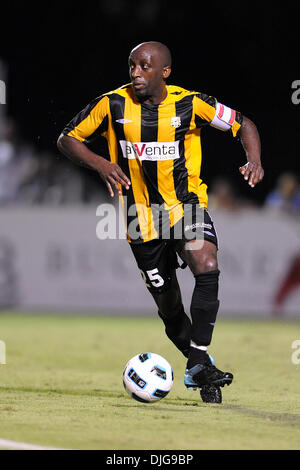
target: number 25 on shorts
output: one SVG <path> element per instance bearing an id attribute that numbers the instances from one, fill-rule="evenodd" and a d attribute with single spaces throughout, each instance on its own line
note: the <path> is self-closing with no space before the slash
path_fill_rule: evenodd
<path id="1" fill-rule="evenodd" d="M 158 270 L 157 268 L 153 268 L 155 269 L 147 270 L 145 274 L 145 272 L 141 270 L 140 271 L 144 281 L 147 287 L 160 287 L 164 285 L 164 281 L 162 277 L 159 275 Z M 151 285 L 148 283 L 147 276 L 149 280 L 151 284 Z"/>

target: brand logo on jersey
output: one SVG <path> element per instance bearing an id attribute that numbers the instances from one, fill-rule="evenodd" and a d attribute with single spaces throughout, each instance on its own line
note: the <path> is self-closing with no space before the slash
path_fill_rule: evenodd
<path id="1" fill-rule="evenodd" d="M 212 225 L 211 224 L 207 224 L 203 222 L 201 223 L 194 223 L 191 225 L 186 225 L 184 231 L 193 230 L 198 228 L 211 229 L 212 227 Z M 210 232 L 206 232 L 204 229 L 204 233 L 209 233 L 210 235 Z"/>
<path id="2" fill-rule="evenodd" d="M 134 121 L 127 119 L 118 119 L 115 121 L 121 124 L 124 124 L 129 123 Z"/>
<path id="3" fill-rule="evenodd" d="M 172 127 L 177 128 L 181 126 L 181 118 L 178 116 L 174 116 L 176 117 L 171 117 L 171 126 L 174 126 Z"/>
<path id="4" fill-rule="evenodd" d="M 124 158 L 131 159 L 135 159 L 151 161 L 159 161 L 172 160 L 176 159 L 180 157 L 179 150 L 179 141 L 169 142 L 132 142 L 121 140 L 120 144 Z"/>

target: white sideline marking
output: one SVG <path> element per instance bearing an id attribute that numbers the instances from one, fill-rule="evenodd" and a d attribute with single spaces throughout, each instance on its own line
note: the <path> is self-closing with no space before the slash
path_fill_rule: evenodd
<path id="1" fill-rule="evenodd" d="M 0 439 L 0 447 L 13 450 L 66 450 L 64 449 L 58 449 L 58 448 L 42 446 L 31 444 L 20 442 L 12 441 L 10 440 Z"/>

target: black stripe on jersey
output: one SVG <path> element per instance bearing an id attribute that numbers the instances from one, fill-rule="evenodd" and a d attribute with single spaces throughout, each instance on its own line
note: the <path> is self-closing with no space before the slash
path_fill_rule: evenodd
<path id="1" fill-rule="evenodd" d="M 208 104 L 213 107 L 216 108 L 216 101 L 217 101 L 215 97 L 210 96 L 204 93 L 197 93 L 196 96 L 200 99 Z"/>
<path id="2" fill-rule="evenodd" d="M 177 199 L 182 202 L 186 202 L 195 196 L 198 201 L 197 196 L 193 193 L 188 193 L 188 172 L 185 166 L 185 150 L 184 146 L 185 136 L 189 129 L 193 113 L 193 106 L 192 101 L 194 97 L 193 95 L 190 95 L 175 103 L 176 112 L 176 116 L 180 116 L 181 122 L 181 126 L 176 129 L 175 134 L 175 141 L 180 141 L 179 148 L 180 158 L 174 161 L 174 166 L 173 173 L 174 183 Z"/>
<path id="3" fill-rule="evenodd" d="M 157 142 L 158 134 L 158 105 L 147 105 L 141 104 L 141 142 Z M 163 199 L 158 192 L 157 171 L 157 161 L 152 161 L 142 160 L 142 166 L 143 170 L 147 182 L 147 186 L 149 194 L 149 199 L 150 203 L 163 204 Z"/>
<path id="4" fill-rule="evenodd" d="M 149 197 L 149 201 L 154 221 L 154 226 L 157 232 L 161 235 L 161 225 L 164 200 L 158 190 L 157 165 L 157 161 L 152 161 L 142 160 L 142 167 L 145 177 Z M 149 105 L 141 104 L 141 142 L 157 142 L 158 136 L 158 105 Z"/>
<path id="5" fill-rule="evenodd" d="M 111 114 L 112 123 L 116 135 L 118 146 L 118 163 L 124 173 L 130 178 L 130 173 L 127 159 L 123 157 L 122 148 L 121 150 L 120 141 L 125 140 L 124 125 L 120 122 L 115 122 L 124 119 L 125 101 L 125 97 L 118 94 L 110 94 L 109 97 L 109 102 Z M 124 195 L 128 193 L 126 192 Z"/>
<path id="6" fill-rule="evenodd" d="M 195 124 L 197 128 L 200 128 L 205 126 L 210 125 L 210 122 L 204 119 L 203 119 L 199 116 L 195 114 Z"/>
<path id="7" fill-rule="evenodd" d="M 103 120 L 102 122 L 98 127 L 89 137 L 84 140 L 84 142 L 88 144 L 92 142 L 99 137 L 100 137 L 103 132 L 107 131 L 108 127 L 108 115 L 106 115 Z"/>
<path id="8" fill-rule="evenodd" d="M 235 118 L 236 122 L 237 122 L 241 125 L 243 121 L 243 116 L 240 112 L 236 111 L 236 115 Z"/>
<path id="9" fill-rule="evenodd" d="M 66 135 L 82 122 L 90 113 L 92 110 L 99 102 L 103 97 L 103 95 L 101 95 L 93 100 L 82 110 L 69 122 L 63 130 L 63 134 Z M 103 129 L 103 131 L 107 129 Z"/>
<path id="10" fill-rule="evenodd" d="M 127 158 L 124 158 L 120 144 L 120 140 L 126 140 L 124 130 L 124 124 L 115 121 L 119 120 L 124 119 L 125 102 L 125 98 L 118 94 L 109 94 L 109 100 L 111 115 L 112 122 L 116 135 L 118 146 L 118 163 L 122 170 L 127 176 L 130 180 L 130 172 Z M 127 226 L 136 218 L 134 215 L 128 216 L 128 210 L 135 202 L 132 187 L 130 184 L 128 191 L 122 185 L 122 191 L 123 197 L 126 197 L 127 205 L 127 209 L 124 205 L 124 210 L 126 210 Z M 140 243 L 144 239 L 140 238 L 134 241 Z M 140 229 L 136 228 L 137 232 Z"/>
<path id="11" fill-rule="evenodd" d="M 240 124 L 240 127 L 237 132 L 236 137 L 237 140 L 240 141 L 240 134 L 242 127 L 243 120 L 243 116 L 241 112 L 236 111 L 235 121 Z"/>

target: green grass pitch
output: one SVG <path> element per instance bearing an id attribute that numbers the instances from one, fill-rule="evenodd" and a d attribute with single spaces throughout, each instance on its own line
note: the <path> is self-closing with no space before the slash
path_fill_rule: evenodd
<path id="1" fill-rule="evenodd" d="M 300 337 L 299 322 L 274 320 L 238 320 L 219 318 L 215 330 L 212 344 L 209 351 L 215 358 L 217 367 L 232 371 L 235 377 L 231 386 L 223 389 L 223 401 L 222 405 L 202 403 L 198 391 L 186 390 L 183 383 L 185 360 L 165 336 L 162 323 L 158 318 L 126 318 L 87 316 L 32 315 L 1 312 L 0 317 L 0 339 L 6 343 L 6 365 L 0 365 L 0 438 L 40 445 L 68 449 L 177 449 L 181 450 L 242 449 L 300 449 L 300 366 L 292 362 L 292 342 Z M 174 368 L 174 386 L 167 397 L 153 404 L 143 404 L 132 400 L 123 388 L 122 373 L 126 362 L 135 354 L 146 351 L 155 352 L 165 357 Z"/>

